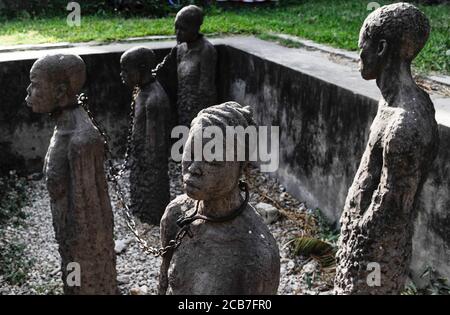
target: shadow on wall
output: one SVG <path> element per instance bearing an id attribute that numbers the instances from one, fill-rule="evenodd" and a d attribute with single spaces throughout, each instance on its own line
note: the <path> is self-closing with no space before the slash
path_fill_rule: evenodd
<path id="1" fill-rule="evenodd" d="M 29 84 L 29 72 L 35 60 L 30 60 L 10 61 L 0 63 L 0 81 L 4 85 L 0 92 L 0 156 L 2 160 L 0 171 L 4 172 L 10 169 L 16 169 L 22 173 L 41 172 L 43 162 L 54 127 L 54 123 L 49 116 L 34 113 L 25 105 L 26 89 Z M 87 82 L 83 90 L 88 97 L 89 107 L 110 137 L 112 142 L 110 146 L 116 156 L 123 156 L 125 149 L 125 145 L 128 126 L 128 119 L 131 97 L 131 92 L 121 83 L 120 72 L 120 59 L 121 53 L 104 53 L 106 54 L 88 55 L 82 56 L 87 68 Z M 159 61 L 163 59 L 168 50 L 162 49 L 155 52 Z M 162 78 L 169 92 L 175 90 L 168 78 Z M 176 96 L 171 92 L 171 101 L 176 103 Z"/>

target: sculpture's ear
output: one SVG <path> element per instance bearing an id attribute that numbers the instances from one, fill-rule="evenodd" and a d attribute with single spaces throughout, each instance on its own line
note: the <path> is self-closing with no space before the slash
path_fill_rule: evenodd
<path id="1" fill-rule="evenodd" d="M 388 44 L 386 40 L 382 39 L 381 39 L 378 44 L 378 46 L 377 53 L 378 57 L 383 57 L 385 56 L 387 52 L 387 48 Z"/>
<path id="2" fill-rule="evenodd" d="M 56 86 L 55 91 L 56 98 L 59 100 L 65 97 L 67 93 L 67 85 L 62 83 Z"/>

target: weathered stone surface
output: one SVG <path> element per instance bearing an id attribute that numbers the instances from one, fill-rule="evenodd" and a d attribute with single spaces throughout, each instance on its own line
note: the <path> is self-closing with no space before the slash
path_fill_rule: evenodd
<path id="1" fill-rule="evenodd" d="M 336 294 L 398 294 L 403 290 L 408 272 L 412 250 L 413 223 L 417 214 L 418 198 L 429 170 L 438 150 L 439 138 L 434 108 L 429 96 L 416 85 L 411 75 L 410 65 L 412 60 L 424 46 L 429 34 L 429 21 L 415 6 L 403 3 L 399 3 L 382 7 L 368 16 L 361 29 L 359 45 L 361 49 L 361 76 L 367 80 L 375 79 L 382 94 L 377 114 L 372 125 L 368 143 L 353 183 L 349 190 L 341 221 L 341 235 L 339 241 L 335 286 Z M 377 263 L 380 268 L 380 282 L 374 285 L 368 279 L 374 270 L 370 267 L 370 263 Z"/>
<path id="2" fill-rule="evenodd" d="M 129 244 L 132 240 L 133 239 L 119 239 L 121 240 L 116 240 L 115 243 L 114 249 L 116 254 L 120 254 L 124 252 L 127 248 Z"/>
<path id="3" fill-rule="evenodd" d="M 191 5 L 184 8 L 177 14 L 175 24 L 177 40 L 178 44 L 177 49 L 177 69 L 178 89 L 177 96 L 178 120 L 179 124 L 188 126 L 193 118 L 197 115 L 200 110 L 216 103 L 217 94 L 215 81 L 216 77 L 217 54 L 214 47 L 203 35 L 199 33 L 200 27 L 203 21 L 203 13 L 198 7 Z"/>
<path id="4" fill-rule="evenodd" d="M 260 202 L 255 205 L 255 209 L 260 216 L 261 216 L 266 224 L 271 224 L 277 221 L 279 217 L 280 214 L 278 209 L 271 205 L 266 203 Z"/>
<path id="5" fill-rule="evenodd" d="M 118 294 L 117 289 L 113 235 L 113 217 L 104 170 L 104 145 L 101 135 L 91 122 L 86 112 L 77 106 L 76 94 L 79 92 L 85 81 L 85 65 L 81 58 L 75 55 L 55 55 L 42 58 L 35 62 L 30 72 L 31 83 L 27 90 L 28 94 L 26 101 L 33 111 L 39 113 L 51 113 L 56 119 L 56 125 L 45 160 L 44 172 L 51 201 L 51 208 L 56 238 L 58 242 L 61 259 L 62 276 L 65 294 Z M 70 263 L 76 263 L 80 265 L 79 284 L 74 286 L 67 280 L 76 280 L 78 275 L 71 273 L 76 270 Z"/>
<path id="6" fill-rule="evenodd" d="M 201 219 L 194 221 L 190 226 L 192 237 L 185 237 L 179 248 L 164 255 L 161 270 L 159 292 L 173 294 L 276 294 L 279 282 L 280 260 L 277 244 L 267 227 L 252 206 L 246 203 L 243 212 L 231 219 L 224 222 L 213 222 Z M 169 204 L 161 221 L 161 240 L 162 246 L 168 245 L 170 240 L 174 239 L 178 229 L 176 221 L 181 214 L 191 215 L 198 208 L 198 214 L 211 218 L 222 218 L 233 214 L 244 202 L 238 186 L 240 176 L 245 163 L 237 161 L 217 161 L 212 163 L 203 161 L 191 161 L 188 157 L 193 147 L 193 140 L 197 132 L 201 132 L 205 126 L 216 126 L 225 132 L 225 126 L 240 124 L 245 128 L 251 123 L 251 112 L 237 103 L 230 102 L 205 109 L 194 119 L 183 155 L 183 176 L 184 188 L 187 194 L 177 198 Z"/>
<path id="7" fill-rule="evenodd" d="M 135 100 L 135 114 L 133 124 L 132 139 L 130 157 L 130 187 L 131 209 L 142 221 L 158 225 L 165 208 L 170 200 L 168 170 L 168 158 L 170 135 L 170 101 L 160 83 L 152 77 L 149 69 L 153 69 L 156 64 L 155 56 L 152 50 L 144 47 L 136 47 L 125 52 L 121 59 L 122 76 L 123 80 L 130 88 L 138 87 L 139 91 Z"/>

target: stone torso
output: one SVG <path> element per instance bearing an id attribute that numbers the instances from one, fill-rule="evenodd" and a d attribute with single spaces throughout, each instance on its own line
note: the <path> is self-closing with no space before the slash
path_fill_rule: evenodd
<path id="1" fill-rule="evenodd" d="M 191 121 L 200 110 L 216 103 L 216 91 L 215 78 L 217 58 L 217 54 L 213 45 L 202 36 L 194 43 L 190 47 L 185 43 L 178 45 L 177 50 L 177 66 L 178 88 L 178 99 L 177 103 L 179 120 L 180 124 L 189 125 Z"/>
<path id="2" fill-rule="evenodd" d="M 168 156 L 170 135 L 169 130 L 170 105 L 168 97 L 157 80 L 141 90 L 136 100 L 135 115 L 132 138 L 132 144 L 130 176 L 132 209 L 140 218 L 149 223 L 158 224 L 160 219 L 169 200 Z"/>
<path id="3" fill-rule="evenodd" d="M 396 294 L 401 292 L 409 265 L 411 251 L 412 225 L 418 206 L 417 199 L 429 168 L 437 153 L 437 125 L 434 119 L 434 111 L 433 106 L 427 95 L 420 93 L 413 98 L 390 106 L 381 99 L 379 110 L 372 124 L 368 143 L 353 183 L 349 191 L 341 220 L 341 234 L 339 251 L 337 255 L 338 260 L 337 275 L 337 293 L 354 294 Z M 377 263 L 381 268 L 381 286 L 368 286 L 367 277 L 373 269 L 367 270 L 369 263 Z"/>
<path id="4" fill-rule="evenodd" d="M 251 206 L 247 206 L 243 213 L 233 220 L 225 223 L 213 223 L 200 220 L 193 222 L 191 229 L 193 238 L 185 237 L 179 248 L 174 252 L 168 271 L 168 294 L 276 294 L 279 282 L 280 265 L 278 248 L 276 242 L 261 218 Z M 179 214 L 176 202 L 182 199 L 178 198 L 171 203 L 166 211 L 164 224 L 169 225 L 163 228 L 176 231 L 174 219 Z M 170 217 L 172 209 L 177 215 Z"/>
<path id="5" fill-rule="evenodd" d="M 64 284 L 64 293 L 69 294 L 116 294 L 117 290 L 113 233 L 113 219 L 107 185 L 103 167 L 104 155 L 104 148 L 103 141 L 98 131 L 94 128 L 87 115 L 83 110 L 77 108 L 70 110 L 66 110 L 55 129 L 45 160 L 44 173 L 51 201 L 53 223 L 62 261 L 62 273 Z M 81 286 L 68 286 L 65 280 L 69 270 L 65 268 L 72 262 L 80 263 L 81 273 Z"/>

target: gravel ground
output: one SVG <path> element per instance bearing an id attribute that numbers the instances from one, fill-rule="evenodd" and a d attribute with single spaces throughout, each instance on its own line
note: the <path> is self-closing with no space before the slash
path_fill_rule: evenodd
<path id="1" fill-rule="evenodd" d="M 328 294 L 330 287 L 330 273 L 325 278 L 320 271 L 320 266 L 313 260 L 293 256 L 291 248 L 288 243 L 294 236 L 309 235 L 315 231 L 308 231 L 312 225 L 304 222 L 312 211 L 296 200 L 285 191 L 284 187 L 278 184 L 276 180 L 259 173 L 256 169 L 252 169 L 247 176 L 251 191 L 250 202 L 254 205 L 260 202 L 271 204 L 280 210 L 280 217 L 275 223 L 269 224 L 269 228 L 277 241 L 280 249 L 281 263 L 281 273 L 278 294 Z M 30 203 L 24 210 L 27 215 L 26 221 L 23 226 L 7 228 L 7 238 L 16 239 L 25 244 L 25 256 L 33 261 L 33 266 L 29 272 L 27 281 L 22 286 L 12 286 L 3 281 L 0 275 L 0 294 L 62 294 L 62 286 L 58 249 L 54 236 L 48 195 L 43 180 L 31 181 L 28 190 Z M 117 266 L 119 287 L 122 294 L 156 294 L 157 290 L 158 276 L 161 259 L 143 253 L 127 228 L 124 218 L 119 210 L 115 208 L 115 195 L 111 192 L 115 223 L 115 234 L 117 258 Z M 138 223 L 138 228 L 141 233 L 148 240 L 149 245 L 157 247 L 159 243 L 159 227 Z M 181 193 L 180 172 L 179 164 L 170 162 L 171 194 L 172 198 Z"/>

